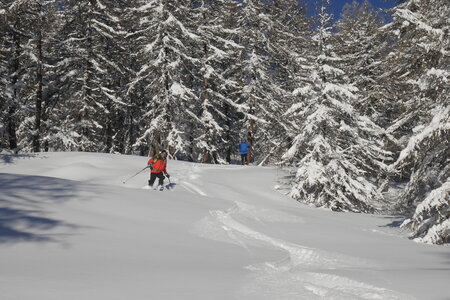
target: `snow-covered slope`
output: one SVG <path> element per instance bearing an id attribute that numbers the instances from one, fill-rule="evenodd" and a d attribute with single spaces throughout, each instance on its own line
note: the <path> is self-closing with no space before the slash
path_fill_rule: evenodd
<path id="1" fill-rule="evenodd" d="M 172 189 L 161 192 L 144 188 L 149 175 L 145 172 L 123 184 L 124 180 L 146 166 L 146 157 L 80 153 L 45 153 L 15 156 L 0 155 L 0 299 L 40 300 L 185 299 L 399 299 L 449 299 L 448 284 L 450 277 L 450 248 L 411 242 L 395 225 L 399 221 L 394 217 L 332 212 L 303 205 L 275 191 L 274 187 L 285 174 L 273 168 L 207 165 L 169 161 L 168 168 L 173 184 Z"/>

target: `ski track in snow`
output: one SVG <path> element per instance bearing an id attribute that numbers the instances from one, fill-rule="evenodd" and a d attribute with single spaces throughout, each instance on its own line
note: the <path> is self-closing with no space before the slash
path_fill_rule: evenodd
<path id="1" fill-rule="evenodd" d="M 200 181 L 200 173 L 202 173 L 201 167 L 197 165 L 194 164 L 188 168 L 184 169 L 178 171 L 177 176 L 178 177 L 173 179 L 175 180 L 173 181 L 177 181 L 178 184 L 191 193 L 200 195 L 205 197 L 208 196 L 201 188 L 199 188 L 197 184 L 192 183 L 192 181 Z M 177 178 L 185 178 L 183 179 L 185 180 L 177 180 Z"/>
<path id="2" fill-rule="evenodd" d="M 408 296 L 385 289 L 376 287 L 353 279 L 331 273 L 337 269 L 370 268 L 377 268 L 367 261 L 336 253 L 332 253 L 299 245 L 268 236 L 243 224 L 235 219 L 250 219 L 258 221 L 302 223 L 301 219 L 279 211 L 262 209 L 243 203 L 238 202 L 226 211 L 215 210 L 194 225 L 192 232 L 202 237 L 222 242 L 235 244 L 242 247 L 251 254 L 251 247 L 260 247 L 269 246 L 287 253 L 287 257 L 275 262 L 265 262 L 245 267 L 253 273 L 249 277 L 248 283 L 244 285 L 238 293 L 240 298 L 253 299 L 371 299 L 414 299 Z"/>
<path id="3" fill-rule="evenodd" d="M 201 195 L 202 196 L 209 196 L 205 193 L 199 188 L 195 185 L 189 182 L 185 181 L 180 181 L 181 185 L 187 190 L 192 193 Z"/>
<path id="4" fill-rule="evenodd" d="M 234 201 L 234 205 L 225 211 L 219 210 L 210 211 L 208 215 L 196 223 L 190 231 L 201 237 L 221 242 L 234 244 L 245 249 L 248 253 L 252 253 L 251 247 L 270 247 L 287 253 L 286 257 L 278 261 L 272 262 L 264 262 L 245 267 L 253 273 L 249 276 L 247 283 L 237 292 L 238 298 L 253 299 L 294 299 L 326 299 L 347 300 L 351 299 L 372 300 L 404 300 L 413 298 L 393 291 L 368 284 L 341 275 L 331 274 L 338 269 L 376 268 L 376 265 L 362 259 L 303 246 L 269 236 L 244 224 L 245 221 L 256 221 L 262 224 L 266 222 L 303 223 L 302 218 L 272 209 L 261 208 L 238 201 Z M 201 174 L 205 168 L 214 169 L 214 167 L 193 165 L 183 177 L 192 180 L 203 182 Z M 204 196 L 209 196 L 193 183 L 186 181 L 179 181 L 188 191 Z M 217 195 L 208 195 L 222 198 L 220 192 L 229 188 L 224 186 L 217 189 Z"/>

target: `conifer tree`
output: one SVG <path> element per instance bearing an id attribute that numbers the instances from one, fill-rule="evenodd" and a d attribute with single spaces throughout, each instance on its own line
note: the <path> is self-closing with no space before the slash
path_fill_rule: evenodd
<path id="1" fill-rule="evenodd" d="M 113 110 L 111 116 L 112 135 L 111 139 L 112 144 L 108 151 L 128 154 L 133 153 L 133 147 L 140 133 L 140 123 L 141 117 L 144 113 L 143 107 L 145 98 L 142 89 L 133 91 L 127 88 L 132 82 L 141 66 L 137 50 L 141 48 L 142 44 L 139 31 L 142 18 L 142 14 L 137 10 L 140 6 L 140 0 L 116 1 L 114 8 L 114 15 L 118 17 L 117 27 L 120 33 L 117 37 L 118 39 L 116 50 L 111 58 L 117 66 L 115 74 L 115 83 L 118 100 L 117 105 L 113 105 Z"/>
<path id="2" fill-rule="evenodd" d="M 381 195 L 377 191 L 376 187 L 370 180 L 383 165 L 380 161 L 381 148 L 376 142 L 376 136 L 377 126 L 367 118 L 360 116 L 351 104 L 350 99 L 357 100 L 357 88 L 344 80 L 345 73 L 340 67 L 341 58 L 337 56 L 332 33 L 331 21 L 332 17 L 327 11 L 328 0 L 323 2 L 319 16 L 319 22 L 313 39 L 316 44 L 316 58 L 310 74 L 309 85 L 302 88 L 297 92 L 303 96 L 304 102 L 293 105 L 286 115 L 296 119 L 298 131 L 291 148 L 285 153 L 284 160 L 294 162 L 298 169 L 296 173 L 291 194 L 296 199 L 319 206 L 328 207 L 334 210 L 368 212 L 374 210 L 381 199 Z"/>
<path id="3" fill-rule="evenodd" d="M 448 86 L 449 66 L 449 35 L 450 25 L 448 17 L 450 7 L 445 1 L 409 0 L 393 8 L 393 21 L 384 28 L 392 32 L 395 38 L 395 51 L 388 58 L 391 67 L 387 73 L 391 80 L 390 88 L 396 95 L 397 117 L 387 130 L 399 139 L 399 145 L 404 148 L 392 168 L 400 177 L 407 180 L 407 185 L 397 204 L 397 209 L 409 213 L 415 212 L 409 224 L 414 231 L 413 236 L 424 242 L 442 243 L 448 241 L 449 226 L 445 221 L 448 217 L 448 179 L 450 175 L 449 164 L 450 149 L 449 132 L 450 126 L 448 96 L 450 92 Z"/>
<path id="4" fill-rule="evenodd" d="M 179 1 L 157 0 L 143 4 L 139 10 L 147 16 L 142 23 L 142 38 L 146 43 L 139 51 L 143 59 L 142 66 L 129 88 L 134 89 L 138 86 L 145 86 L 145 92 L 147 99 L 146 112 L 142 121 L 146 123 L 144 132 L 135 144 L 136 148 L 145 145 L 150 148 L 150 152 L 154 153 L 163 148 L 167 148 L 172 156 L 181 153 L 185 153 L 192 141 L 186 138 L 185 130 L 195 125 L 196 119 L 191 117 L 195 114 L 193 104 L 198 97 L 193 82 L 201 82 L 200 75 L 196 70 L 199 60 L 193 53 L 192 49 L 202 40 L 191 26 L 196 23 L 192 19 L 192 3 L 188 1 Z"/>
<path id="5" fill-rule="evenodd" d="M 27 100 L 25 105 L 27 113 L 24 113 L 21 123 L 18 130 L 18 134 L 22 136 L 21 142 L 23 150 L 30 150 L 36 152 L 43 150 L 48 150 L 48 136 L 47 136 L 49 125 L 47 121 L 48 109 L 53 93 L 52 87 L 55 85 L 56 78 L 53 71 L 56 61 L 52 56 L 55 46 L 56 31 L 58 27 L 56 22 L 55 3 L 46 1 L 34 0 L 22 2 L 20 13 L 24 18 L 23 29 L 22 29 L 27 40 L 27 46 L 23 48 L 25 56 L 23 62 L 26 66 L 26 90 L 25 97 Z"/>
<path id="6" fill-rule="evenodd" d="M 68 79 L 65 88 L 67 92 L 64 104 L 71 110 L 64 113 L 65 117 L 57 131 L 64 133 L 68 140 L 62 141 L 63 144 L 74 146 L 79 150 L 86 151 L 106 151 L 111 144 L 107 139 L 112 137 L 109 130 L 112 106 L 121 104 L 114 80 L 121 71 L 119 65 L 110 57 L 120 50 L 120 37 L 121 33 L 118 27 L 118 19 L 115 15 L 114 4 L 108 1 L 97 0 L 99 1 L 65 1 L 64 17 L 66 21 L 60 33 L 66 38 L 61 41 L 61 54 L 65 59 L 59 66 L 59 71 L 63 79 Z"/>
<path id="7" fill-rule="evenodd" d="M 7 109 L 6 104 L 6 95 L 7 75 L 7 55 L 8 51 L 5 45 L 6 41 L 6 34 L 2 34 L 0 37 L 0 150 L 3 148 L 7 148 L 6 127 L 5 129 L 6 111 Z M 6 33 L 7 28 L 6 19 L 6 11 L 3 7 L 3 4 L 0 0 L 0 32 Z"/>
<path id="8" fill-rule="evenodd" d="M 411 235 L 416 241 L 433 244 L 441 244 L 450 243 L 450 180 L 448 180 L 438 188 L 431 191 L 429 195 L 419 204 L 412 218 L 413 219 L 407 219 L 401 226 L 411 228 L 413 232 Z"/>
<path id="9" fill-rule="evenodd" d="M 199 1 L 194 7 L 199 6 L 195 10 L 200 21 L 198 25 L 198 33 L 200 40 L 196 56 L 200 59 L 199 71 L 203 79 L 199 97 L 201 102 L 199 106 L 198 119 L 201 127 L 198 133 L 190 132 L 196 136 L 197 148 L 202 155 L 201 162 L 225 163 L 232 143 L 230 123 L 239 108 L 233 96 L 236 92 L 239 83 L 230 78 L 229 66 L 235 63 L 236 57 L 240 47 L 233 39 L 237 34 L 238 28 L 232 28 L 229 19 L 231 12 L 237 3 L 222 1 Z"/>
<path id="10" fill-rule="evenodd" d="M 380 27 L 384 24 L 380 15 L 371 5 L 367 0 L 360 4 L 355 1 L 351 4 L 345 4 L 341 17 L 337 22 L 336 26 L 337 30 L 337 37 L 339 44 L 337 51 L 342 59 L 342 66 L 346 72 L 348 82 L 354 84 L 358 89 L 358 102 L 353 104 L 356 109 L 362 114 L 370 117 L 375 122 L 383 124 L 383 116 L 385 113 L 382 99 L 383 86 L 381 86 L 382 81 L 379 77 L 385 72 L 382 62 L 388 48 L 387 39 L 383 38 L 380 33 Z"/>
<path id="11" fill-rule="evenodd" d="M 2 41 L 3 45 L 2 50 L 5 60 L 3 63 L 2 83 L 3 87 L 2 100 L 3 100 L 2 107 L 5 113 L 3 117 L 3 130 L 6 141 L 7 139 L 8 148 L 17 151 L 20 145 L 19 126 L 22 124 L 25 117 L 26 106 L 27 84 L 26 62 L 28 59 L 26 46 L 29 37 L 25 34 L 29 28 L 27 28 L 26 9 L 26 2 L 15 0 L 3 0 L 0 7 L 2 14 L 3 32 Z"/>
<path id="12" fill-rule="evenodd" d="M 123 86 L 123 95 L 125 104 L 122 114 L 121 136 L 123 144 L 123 151 L 128 154 L 137 151 L 141 155 L 146 155 L 149 148 L 145 145 L 137 146 L 137 142 L 139 138 L 145 130 L 145 124 L 142 122 L 144 118 L 146 104 L 150 98 L 148 94 L 147 87 L 145 83 L 139 75 L 139 72 L 145 64 L 145 55 L 142 55 L 147 42 L 145 29 L 148 24 L 148 16 L 146 15 L 147 7 L 146 5 L 148 1 L 137 0 L 127 1 L 127 6 L 122 12 L 121 22 L 122 26 L 127 33 L 123 37 L 123 48 L 126 55 L 122 59 L 125 66 L 125 75 Z"/>
<path id="13" fill-rule="evenodd" d="M 449 24 L 447 16 L 450 9 L 445 1 L 417 0 L 409 0 L 393 9 L 393 21 L 383 28 L 393 33 L 395 50 L 386 57 L 387 61 L 385 62 L 386 70 L 384 77 L 388 77 L 390 84 L 387 88 L 391 91 L 391 98 L 395 100 L 396 109 L 394 117 L 388 130 L 398 137 L 409 137 L 413 128 L 430 122 L 432 118 L 431 112 L 434 108 L 447 100 L 444 93 L 448 75 L 448 48 L 449 40 L 448 36 Z M 403 138 L 400 142 L 404 145 L 408 139 Z"/>
<path id="14" fill-rule="evenodd" d="M 264 105 L 267 122 L 260 125 L 262 130 L 258 141 L 261 149 L 270 149 L 270 151 L 262 151 L 265 157 L 261 157 L 263 163 L 278 163 L 283 153 L 292 146 L 292 141 L 296 134 L 297 126 L 283 115 L 296 101 L 301 101 L 293 92 L 307 79 L 305 75 L 309 70 L 310 66 L 309 55 L 312 45 L 310 40 L 312 20 L 306 14 L 306 10 L 300 2 L 295 0 L 274 1 L 269 7 L 273 21 L 272 26 L 268 31 L 269 47 L 270 51 L 269 60 L 270 68 L 269 73 L 271 89 L 275 91 L 274 95 L 265 100 Z"/>
<path id="15" fill-rule="evenodd" d="M 237 16 L 235 23 L 237 27 L 241 29 L 238 39 L 239 43 L 242 47 L 240 55 L 240 60 L 237 65 L 239 71 L 236 75 L 241 85 L 241 91 L 240 96 L 245 104 L 245 108 L 244 112 L 246 125 L 242 124 L 241 134 L 241 138 L 246 138 L 250 144 L 248 159 L 250 162 L 256 142 L 263 130 L 257 130 L 258 126 L 266 122 L 267 112 L 264 108 L 269 106 L 265 101 L 276 98 L 275 92 L 269 78 L 269 51 L 268 29 L 273 27 L 273 20 L 268 9 L 268 4 L 258 0 L 243 0 L 240 4 L 236 12 Z"/>
<path id="16" fill-rule="evenodd" d="M 441 244 L 450 242 L 450 105 L 439 107 L 435 110 L 433 119 L 428 125 L 422 128 L 411 137 L 407 147 L 403 150 L 394 166 L 395 169 L 402 171 L 412 171 L 411 177 L 399 202 L 403 209 L 409 210 L 418 203 L 411 218 L 406 220 L 402 226 L 412 229 L 411 237 L 420 242 Z"/>

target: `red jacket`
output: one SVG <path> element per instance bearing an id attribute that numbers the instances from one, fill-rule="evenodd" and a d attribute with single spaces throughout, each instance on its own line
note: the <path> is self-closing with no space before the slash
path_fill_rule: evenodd
<path id="1" fill-rule="evenodd" d="M 167 164 L 166 160 L 158 156 L 160 155 L 155 155 L 154 157 L 149 159 L 148 164 L 150 164 L 152 165 L 151 169 L 151 173 L 159 173 L 164 172 L 164 174 L 167 174 L 166 168 Z"/>

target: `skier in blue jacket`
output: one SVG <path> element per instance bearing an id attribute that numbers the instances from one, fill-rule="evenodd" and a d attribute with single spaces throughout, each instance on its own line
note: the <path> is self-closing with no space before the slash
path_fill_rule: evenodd
<path id="1" fill-rule="evenodd" d="M 244 165 L 247 158 L 249 147 L 250 149 L 250 144 L 244 139 L 243 138 L 241 142 L 237 147 L 239 150 L 241 155 L 241 159 L 242 165 Z"/>

